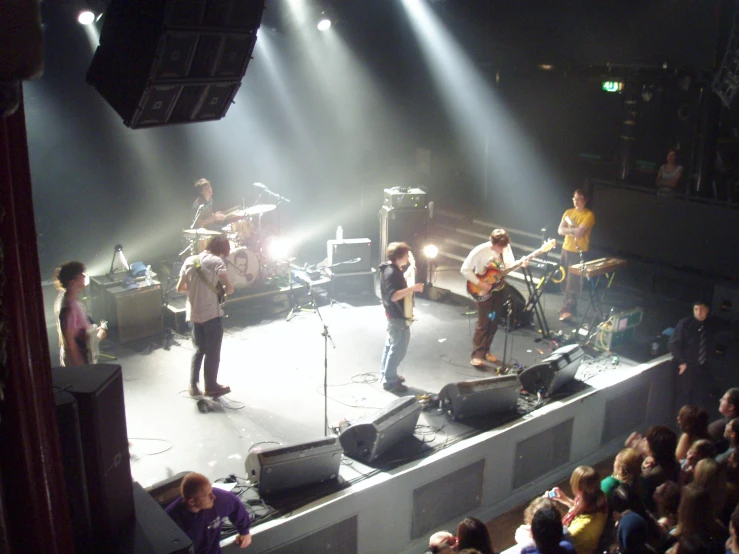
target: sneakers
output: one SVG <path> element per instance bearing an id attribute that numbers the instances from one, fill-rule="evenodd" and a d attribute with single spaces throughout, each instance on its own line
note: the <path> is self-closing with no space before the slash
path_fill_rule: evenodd
<path id="1" fill-rule="evenodd" d="M 202 396 L 202 392 L 199 388 L 197 384 L 193 385 L 190 385 L 189 390 L 189 395 L 192 397 Z"/>
<path id="2" fill-rule="evenodd" d="M 230 386 L 217 384 L 210 388 L 206 388 L 205 392 L 205 396 L 214 397 L 222 396 L 231 392 Z"/>
<path id="3" fill-rule="evenodd" d="M 405 385 L 400 381 L 399 380 L 396 384 L 390 387 L 383 387 L 386 391 L 394 393 L 403 393 L 408 391 L 408 387 Z"/>

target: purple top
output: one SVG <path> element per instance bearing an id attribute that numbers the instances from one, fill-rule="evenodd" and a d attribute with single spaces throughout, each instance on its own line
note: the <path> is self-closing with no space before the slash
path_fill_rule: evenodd
<path id="1" fill-rule="evenodd" d="M 165 509 L 168 514 L 193 542 L 195 554 L 217 554 L 221 552 L 220 543 L 221 528 L 224 520 L 228 518 L 241 535 L 249 534 L 250 521 L 248 513 L 238 497 L 234 494 L 214 487 L 212 491 L 216 498 L 212 508 L 201 510 L 195 514 L 188 510 L 181 497 L 176 500 Z"/>

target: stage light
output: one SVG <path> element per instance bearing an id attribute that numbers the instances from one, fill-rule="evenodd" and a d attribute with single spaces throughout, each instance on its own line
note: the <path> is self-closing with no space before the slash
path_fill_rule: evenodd
<path id="1" fill-rule="evenodd" d="M 614 81 L 604 81 L 602 84 L 602 90 L 609 92 L 619 92 L 623 90 L 624 86 L 624 82 Z"/>
<path id="2" fill-rule="evenodd" d="M 279 261 L 287 259 L 293 248 L 292 242 L 285 238 L 279 237 L 273 237 L 267 241 L 267 252 L 270 259 Z"/>
<path id="3" fill-rule="evenodd" d="M 424 246 L 423 251 L 424 255 L 429 259 L 434 259 L 438 256 L 439 250 L 437 246 L 433 244 L 427 244 L 429 245 Z"/>
<path id="4" fill-rule="evenodd" d="M 318 22 L 317 27 L 320 31 L 324 31 L 328 30 L 331 26 L 331 20 L 324 17 Z"/>
<path id="5" fill-rule="evenodd" d="M 78 18 L 78 22 L 83 25 L 88 25 L 92 24 L 95 20 L 95 15 L 92 11 L 84 10 L 79 13 Z"/>

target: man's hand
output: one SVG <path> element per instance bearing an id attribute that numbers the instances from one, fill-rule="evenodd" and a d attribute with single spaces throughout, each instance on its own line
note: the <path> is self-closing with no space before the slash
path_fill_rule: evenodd
<path id="1" fill-rule="evenodd" d="M 213 214 L 216 221 L 223 221 L 227 218 L 226 217 L 224 213 L 219 211 L 220 212 L 216 212 Z"/>
<path id="2" fill-rule="evenodd" d="M 252 540 L 252 538 L 250 534 L 245 534 L 247 535 L 237 535 L 235 541 L 236 544 L 242 549 L 246 548 L 251 544 Z"/>
<path id="3" fill-rule="evenodd" d="M 424 288 L 424 284 L 422 283 L 417 283 L 412 286 L 412 288 L 414 293 L 422 293 Z"/>
<path id="4" fill-rule="evenodd" d="M 522 263 L 522 267 L 527 268 L 530 260 L 527 258 L 525 258 Z"/>
<path id="5" fill-rule="evenodd" d="M 681 375 L 685 372 L 687 368 L 687 364 L 685 363 L 679 365 L 679 374 Z"/>
<path id="6" fill-rule="evenodd" d="M 485 293 L 489 292 L 492 288 L 492 285 L 483 280 L 479 280 L 478 287 Z"/>

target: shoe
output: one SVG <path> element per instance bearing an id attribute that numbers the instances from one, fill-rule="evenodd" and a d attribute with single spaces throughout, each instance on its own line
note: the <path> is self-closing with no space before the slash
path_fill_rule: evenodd
<path id="1" fill-rule="evenodd" d="M 483 369 L 484 367 L 484 363 L 482 359 L 478 358 L 473 358 L 470 360 L 470 364 L 475 367 L 479 369 Z"/>
<path id="2" fill-rule="evenodd" d="M 399 380 L 394 386 L 387 388 L 389 387 L 384 387 L 386 391 L 394 393 L 403 393 L 408 391 L 408 387 L 401 382 Z"/>
<path id="3" fill-rule="evenodd" d="M 206 388 L 204 396 L 215 397 L 221 396 L 231 392 L 230 386 L 217 384 L 211 388 Z"/>
<path id="4" fill-rule="evenodd" d="M 489 353 L 488 352 L 485 356 L 485 359 L 490 362 L 492 363 L 496 363 L 500 360 L 497 357 Z"/>
<path id="5" fill-rule="evenodd" d="M 398 376 L 398 381 L 401 382 L 405 382 L 406 380 L 404 376 Z"/>
<path id="6" fill-rule="evenodd" d="M 189 395 L 192 397 L 202 396 L 202 392 L 199 388 L 197 384 L 189 386 Z"/>
<path id="7" fill-rule="evenodd" d="M 571 313 L 567 311 L 562 311 L 564 312 L 560 312 L 559 319 L 559 321 L 566 321 L 572 318 L 572 314 Z"/>

